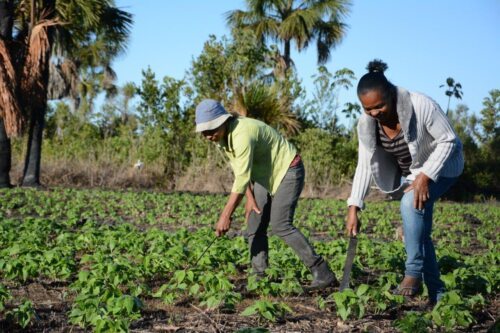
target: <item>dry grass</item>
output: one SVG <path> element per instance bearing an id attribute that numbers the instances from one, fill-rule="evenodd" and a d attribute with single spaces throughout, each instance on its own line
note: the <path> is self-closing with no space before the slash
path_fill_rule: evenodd
<path id="1" fill-rule="evenodd" d="M 230 166 L 218 167 L 209 161 L 204 163 L 193 165 L 176 178 L 169 178 L 165 175 L 163 167 L 156 165 L 147 165 L 141 170 L 134 169 L 133 164 L 114 164 L 109 162 L 85 160 L 58 160 L 44 159 L 42 162 L 41 183 L 50 187 L 57 186 L 70 187 L 122 189 L 124 188 L 139 189 L 171 190 L 180 191 L 216 193 L 226 193 L 230 192 L 233 180 L 233 175 Z M 337 185 L 312 186 L 307 180 L 301 197 L 310 198 L 332 198 L 344 200 L 348 198 L 351 188 L 351 184 L 347 182 Z M 23 167 L 23 160 L 14 155 L 11 179 L 14 185 L 20 185 Z M 378 191 L 372 190 L 368 200 L 380 200 L 386 198 Z"/>
<path id="2" fill-rule="evenodd" d="M 232 183 L 234 178 L 231 170 L 229 167 L 221 168 L 209 162 L 208 163 L 194 164 L 186 170 L 183 175 L 178 178 L 176 182 L 176 189 L 182 191 L 199 192 L 222 193 L 226 193 L 231 191 Z"/>
<path id="3" fill-rule="evenodd" d="M 141 170 L 137 170 L 128 165 L 117 165 L 106 163 L 101 163 L 97 164 L 91 161 L 77 160 L 60 160 L 56 161 L 42 161 L 41 183 L 48 186 L 87 187 L 118 188 L 171 188 L 173 180 L 165 179 L 161 168 L 151 167 L 146 167 Z M 21 183 L 23 165 L 19 161 L 13 165 L 11 173 L 12 182 L 16 185 Z"/>

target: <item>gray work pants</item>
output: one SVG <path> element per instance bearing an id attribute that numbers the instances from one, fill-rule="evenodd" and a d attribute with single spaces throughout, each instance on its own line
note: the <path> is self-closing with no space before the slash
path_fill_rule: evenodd
<path id="1" fill-rule="evenodd" d="M 304 186 L 305 171 L 302 162 L 297 166 L 289 168 L 278 189 L 273 198 L 264 187 L 257 183 L 254 184 L 254 194 L 257 205 L 261 211 L 261 215 L 254 212 L 250 214 L 246 233 L 247 233 L 253 273 L 260 274 L 264 272 L 268 265 L 268 242 L 267 229 L 270 224 L 273 234 L 277 235 L 288 245 L 292 248 L 304 264 L 309 268 L 321 263 L 324 260 L 316 253 L 303 234 L 293 226 L 293 219 L 296 206 L 301 192 Z"/>

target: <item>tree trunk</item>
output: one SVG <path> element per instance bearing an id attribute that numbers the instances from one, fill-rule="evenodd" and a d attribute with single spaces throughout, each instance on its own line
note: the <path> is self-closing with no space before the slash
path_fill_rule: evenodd
<path id="1" fill-rule="evenodd" d="M 7 135 L 4 124 L 3 119 L 0 118 L 0 188 L 11 187 L 10 181 L 11 159 L 11 142 Z M 0 39 L 9 40 L 12 38 L 13 21 L 13 4 L 12 0 L 0 0 Z"/>
<path id="2" fill-rule="evenodd" d="M 46 61 L 37 65 L 41 66 L 42 74 L 38 87 L 32 87 L 39 90 L 34 93 L 35 98 L 32 102 L 31 108 L 28 144 L 22 182 L 22 186 L 27 187 L 37 187 L 41 186 L 40 179 L 41 150 L 42 148 L 43 132 L 45 121 L 45 115 L 47 107 L 47 101 L 49 78 L 49 70 L 50 68 L 48 59 L 50 59 L 51 49 L 53 41 L 53 28 L 47 27 L 48 31 L 49 47 L 44 50 L 45 54 L 43 58 Z M 49 20 L 52 18 L 55 12 L 55 0 L 43 0 L 42 5 L 43 10 L 50 14 Z M 32 10 L 37 2 L 32 0 Z M 31 19 L 37 19 L 34 13 Z M 32 21 L 32 27 L 36 24 Z"/>
<path id="3" fill-rule="evenodd" d="M 11 145 L 10 140 L 7 136 L 4 125 L 3 121 L 0 117 L 0 188 L 6 188 L 11 187 L 10 181 L 10 177 L 9 175 L 11 167 Z"/>
<path id="4" fill-rule="evenodd" d="M 12 39 L 13 23 L 13 17 L 14 19 L 13 10 L 13 4 L 12 0 L 0 0 L 0 34 L 3 39 L 8 40 Z"/>
<path id="5" fill-rule="evenodd" d="M 26 155 L 24 171 L 23 175 L 22 186 L 27 187 L 41 187 L 40 178 L 41 151 L 42 145 L 44 124 L 46 107 L 44 106 L 34 110 L 33 110 L 29 129 L 28 146 Z"/>
<path id="6" fill-rule="evenodd" d="M 289 69 L 291 65 L 290 50 L 290 41 L 288 40 L 287 39 L 284 43 L 284 57 L 286 68 L 285 67 L 285 72 Z"/>

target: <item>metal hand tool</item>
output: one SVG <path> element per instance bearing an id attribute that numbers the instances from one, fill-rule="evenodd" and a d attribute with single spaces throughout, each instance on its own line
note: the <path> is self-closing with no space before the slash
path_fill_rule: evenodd
<path id="1" fill-rule="evenodd" d="M 357 242 L 357 238 L 355 237 L 350 237 L 349 242 L 346 259 L 344 267 L 343 275 L 339 290 L 342 291 L 347 288 L 349 288 L 350 276 L 353 264 L 353 262 L 356 252 Z"/>

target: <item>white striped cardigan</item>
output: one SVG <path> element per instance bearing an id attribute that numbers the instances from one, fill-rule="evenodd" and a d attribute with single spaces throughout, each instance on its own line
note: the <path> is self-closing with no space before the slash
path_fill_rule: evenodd
<path id="1" fill-rule="evenodd" d="M 406 178 L 409 182 L 413 181 L 418 174 L 422 172 L 435 182 L 440 177 L 457 177 L 462 173 L 464 165 L 461 142 L 454 131 L 447 118 L 437 103 L 425 95 L 407 91 L 398 86 L 397 105 L 397 113 L 412 159 L 410 170 L 411 174 Z M 359 141 L 358 162 L 354 178 L 350 197 L 347 202 L 349 206 L 353 205 L 364 209 L 364 200 L 369 191 L 372 176 L 377 187 L 383 192 L 388 194 L 395 199 L 399 199 L 404 193 L 404 189 L 408 186 L 408 182 L 401 184 L 401 174 L 396 161 L 380 146 L 376 144 L 376 120 L 365 113 L 359 119 L 357 128 Z"/>

